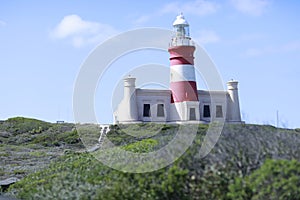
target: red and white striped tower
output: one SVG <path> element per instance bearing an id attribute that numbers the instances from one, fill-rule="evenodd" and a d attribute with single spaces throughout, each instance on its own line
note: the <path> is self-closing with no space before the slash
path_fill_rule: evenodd
<path id="1" fill-rule="evenodd" d="M 200 115 L 199 112 L 199 105 L 194 66 L 194 58 L 193 54 L 195 50 L 194 44 L 189 35 L 189 25 L 182 14 L 179 14 L 173 24 L 174 32 L 170 46 L 168 50 L 170 54 L 170 72 L 171 76 L 170 78 L 171 100 L 171 104 L 173 108 L 173 113 L 171 110 L 171 115 L 170 117 L 171 121 L 194 120 L 199 120 Z"/>

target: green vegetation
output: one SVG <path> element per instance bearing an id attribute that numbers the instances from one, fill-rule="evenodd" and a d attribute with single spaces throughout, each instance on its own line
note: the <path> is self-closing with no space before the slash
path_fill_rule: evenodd
<path id="1" fill-rule="evenodd" d="M 24 177 L 27 175 L 45 167 L 53 160 L 62 155 L 65 148 L 82 149 L 83 146 L 80 140 L 74 124 L 66 123 L 60 124 L 44 122 L 39 120 L 20 117 L 14 117 L 16 118 L 11 118 L 5 121 L 0 121 L 0 181 L 11 177 L 15 177 L 19 179 Z"/>
<path id="2" fill-rule="evenodd" d="M 64 144 L 76 144 L 80 142 L 80 139 L 78 134 L 76 130 L 71 130 L 73 131 L 60 132 L 52 131 L 48 131 L 44 133 L 38 135 L 29 143 L 37 144 L 41 144 L 44 146 L 60 146 Z"/>
<path id="3" fill-rule="evenodd" d="M 259 200 L 270 199 L 288 199 L 293 200 L 300 199 L 300 162 L 293 160 L 269 160 L 268 158 L 260 168 L 248 176 L 244 178 L 236 178 L 234 183 L 229 186 L 230 191 L 227 196 L 234 199 L 255 199 Z"/>
<path id="4" fill-rule="evenodd" d="M 50 127 L 50 123 L 34 119 L 27 118 L 21 117 L 14 117 L 16 118 L 11 118 L 6 121 L 2 124 L 1 128 L 16 135 L 19 134 L 26 133 L 26 132 L 34 134 L 36 133 L 40 133 L 45 130 L 46 130 Z"/>
<path id="5" fill-rule="evenodd" d="M 8 157 L 10 154 L 7 152 L 1 152 L 0 155 L 0 157 Z"/>
<path id="6" fill-rule="evenodd" d="M 138 123 L 140 124 L 120 125 L 113 125 L 112 124 L 110 133 L 108 135 L 108 139 L 113 143 L 118 146 L 121 146 L 140 141 L 144 139 L 153 138 L 151 139 L 156 139 L 159 143 L 156 147 L 157 149 L 165 145 L 171 140 L 172 140 L 176 133 L 178 129 L 178 125 L 171 125 L 151 123 Z"/>
<path id="7" fill-rule="evenodd" d="M 5 172 L 3 168 L 0 168 L 0 176 L 2 176 L 6 173 Z"/>
<path id="8" fill-rule="evenodd" d="M 29 155 L 35 157 L 42 157 L 47 155 L 46 152 L 40 151 L 32 151 L 34 152 L 29 152 Z"/>
<path id="9" fill-rule="evenodd" d="M 145 139 L 141 141 L 140 141 L 130 144 L 124 146 L 123 149 L 127 151 L 129 151 L 141 153 L 145 153 L 153 151 L 154 147 L 159 143 L 156 140 L 152 139 Z"/>
<path id="10" fill-rule="evenodd" d="M 24 174 L 27 172 L 24 170 L 19 170 L 21 169 L 17 170 L 14 170 L 13 172 L 15 175 Z"/>
<path id="11" fill-rule="evenodd" d="M 138 174 L 121 172 L 108 167 L 86 152 L 81 141 L 90 148 L 97 143 L 100 130 L 99 126 L 91 124 L 78 125 L 76 130 L 74 124 L 54 124 L 39 121 L 18 118 L 9 124 L 6 120 L 0 127 L 4 143 L 0 144 L 2 156 L 0 161 L 13 170 L 7 172 L 7 168 L 0 168 L 0 174 L 11 174 L 23 178 L 9 188 L 8 193 L 22 199 L 226 199 L 288 199 L 295 200 L 300 199 L 300 148 L 300 134 L 295 130 L 277 129 L 271 126 L 247 125 L 226 125 L 218 142 L 208 156 L 202 158 L 199 152 L 209 125 L 197 125 L 197 135 L 192 144 L 179 159 L 172 164 L 162 169 L 152 172 Z M 173 140 L 179 129 L 179 125 L 142 124 L 112 125 L 107 139 L 124 150 L 136 153 L 144 153 L 156 151 Z M 38 170 L 28 170 L 13 162 L 17 160 L 23 162 L 32 159 L 29 163 L 40 161 L 47 164 Z M 15 121 L 20 121 L 27 131 L 20 130 L 16 131 L 13 127 L 21 127 Z M 189 135 L 189 127 L 182 129 Z M 51 156 L 52 164 L 46 163 Z M 127 167 L 134 166 L 131 162 Z M 43 122 L 48 126 L 42 126 Z M 35 127 L 42 127 L 40 130 Z"/>
<path id="12" fill-rule="evenodd" d="M 34 119 L 25 118 L 21 117 L 14 117 L 16 118 L 11 118 L 5 121 L 0 124 L 0 141 L 2 141 L 2 144 L 19 145 L 29 145 L 40 144 L 46 147 L 50 147 L 59 146 L 67 144 L 77 144 L 81 143 L 80 139 L 74 124 L 70 124 L 66 123 L 62 124 L 54 124 Z"/>

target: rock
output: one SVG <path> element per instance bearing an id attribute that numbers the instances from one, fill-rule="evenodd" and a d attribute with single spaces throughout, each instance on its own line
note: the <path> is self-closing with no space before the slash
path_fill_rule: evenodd
<path id="1" fill-rule="evenodd" d="M 10 138 L 8 137 L 12 136 L 12 134 L 8 132 L 4 131 L 0 131 L 0 137 L 6 138 Z"/>
<path id="2" fill-rule="evenodd" d="M 100 144 L 96 144 L 96 145 L 87 150 L 87 152 L 93 152 L 98 150 L 99 148 L 100 150 L 101 145 Z"/>
<path id="3" fill-rule="evenodd" d="M 10 177 L 12 178 L 8 178 L 4 180 L 0 181 L 0 193 L 1 191 L 4 192 L 8 189 L 10 185 L 15 183 L 16 182 L 20 180 L 21 179 L 19 179 L 15 177 Z M 1 197 L 0 199 L 1 200 Z"/>
<path id="4" fill-rule="evenodd" d="M 15 177 L 10 177 L 12 178 L 8 178 L 4 180 L 0 181 L 0 186 L 8 186 L 18 181 L 19 181 L 19 179 Z"/>
<path id="5" fill-rule="evenodd" d="M 15 198 L 3 195 L 0 195 L 0 200 L 17 200 Z"/>

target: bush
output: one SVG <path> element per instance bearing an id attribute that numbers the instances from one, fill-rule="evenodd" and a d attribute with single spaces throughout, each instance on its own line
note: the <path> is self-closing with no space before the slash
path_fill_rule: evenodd
<path id="1" fill-rule="evenodd" d="M 255 199 L 259 200 L 268 199 L 272 199 L 295 200 L 300 199 L 300 162 L 293 160 L 272 160 L 268 159 L 261 167 L 250 175 L 244 178 L 236 178 L 235 182 L 229 186 L 229 190 L 228 197 L 235 199 Z"/>
<path id="2" fill-rule="evenodd" d="M 64 144 L 78 144 L 81 142 L 78 134 L 75 128 L 73 131 L 59 132 L 58 133 L 54 132 L 49 132 L 47 131 L 43 133 L 38 135 L 33 139 L 31 143 L 36 144 L 41 144 L 44 146 L 50 147 L 63 145 Z"/>
<path id="3" fill-rule="evenodd" d="M 74 153 L 72 146 L 67 146 L 72 150 L 65 150 L 64 155 L 49 166 L 38 172 L 30 174 L 10 188 L 10 192 L 16 194 L 19 199 L 145 199 L 252 199 L 299 199 L 299 173 L 300 167 L 298 162 L 283 160 L 268 160 L 264 163 L 267 158 L 275 158 L 300 159 L 300 152 L 298 147 L 300 140 L 300 135 L 293 130 L 280 130 L 270 126 L 246 125 L 226 125 L 218 142 L 213 149 L 204 159 L 199 152 L 203 142 L 208 125 L 199 125 L 196 137 L 191 145 L 182 156 L 169 166 L 154 172 L 139 174 L 124 173 L 110 168 L 101 163 L 88 153 Z M 143 153 L 154 151 L 165 145 L 175 137 L 178 131 L 178 125 L 136 124 L 121 127 L 117 125 L 111 126 L 111 130 L 107 136 L 111 141 L 127 151 Z M 48 145 L 77 142 L 78 136 L 75 130 L 63 130 L 55 126 L 42 133 L 33 135 L 37 143 L 44 143 Z M 86 125 L 77 130 L 85 136 L 87 144 L 93 144 L 98 142 L 99 132 L 99 125 Z M 160 132 L 145 139 L 145 134 L 137 134 L 147 128 L 146 133 Z M 133 166 L 137 166 L 136 163 L 128 161 L 125 166 L 129 169 Z M 138 167 L 151 167 L 152 165 L 145 161 L 142 165 L 138 163 Z M 187 126 L 184 130 L 188 135 L 191 130 Z M 136 137 L 126 134 L 126 132 L 135 133 Z M 100 150 L 93 152 L 101 154 L 105 156 Z"/>
<path id="4" fill-rule="evenodd" d="M 104 166 L 91 155 L 86 153 L 74 153 L 70 152 L 60 158 L 59 162 L 53 163 L 48 167 L 41 171 L 29 175 L 9 188 L 10 194 L 17 194 L 17 198 L 24 199 L 94 199 L 92 198 L 101 199 L 188 199 L 184 192 L 188 170 L 179 167 L 175 165 L 169 167 L 155 172 L 142 174 L 133 174 L 117 171 Z"/>
<path id="5" fill-rule="evenodd" d="M 144 140 L 127 145 L 122 148 L 127 151 L 131 151 L 137 153 L 144 153 L 153 151 L 154 147 L 159 143 L 156 140 L 152 139 L 144 139 Z"/>
<path id="6" fill-rule="evenodd" d="M 2 126 L 9 132 L 16 134 L 14 135 L 25 133 L 33 133 L 31 134 L 40 133 L 46 130 L 51 127 L 51 123 L 46 122 L 39 120 L 28 118 L 20 117 L 16 117 L 14 118 L 10 118 L 6 121 L 4 123 Z"/>

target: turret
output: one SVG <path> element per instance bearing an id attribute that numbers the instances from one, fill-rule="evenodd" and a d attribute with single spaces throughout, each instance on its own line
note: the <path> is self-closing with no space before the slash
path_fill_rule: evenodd
<path id="1" fill-rule="evenodd" d="M 238 89 L 238 81 L 230 80 L 232 81 L 227 82 L 228 95 L 229 97 L 227 103 L 227 121 L 230 122 L 241 122 L 241 118 L 239 102 Z"/>
<path id="2" fill-rule="evenodd" d="M 138 113 L 137 108 L 136 93 L 135 82 L 136 78 L 131 77 L 128 77 L 124 78 L 124 97 L 119 107 L 117 115 L 117 121 L 123 123 L 129 122 L 133 122 L 138 121 Z"/>

